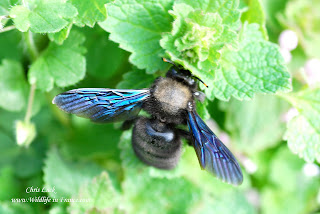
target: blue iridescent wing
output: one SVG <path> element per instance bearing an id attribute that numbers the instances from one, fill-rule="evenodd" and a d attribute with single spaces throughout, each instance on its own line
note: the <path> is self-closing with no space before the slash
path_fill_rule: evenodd
<path id="1" fill-rule="evenodd" d="M 192 111 L 188 111 L 188 125 L 193 138 L 193 144 L 199 160 L 201 167 L 206 170 L 210 172 L 223 181 L 235 185 L 239 185 L 243 182 L 243 177 L 241 169 L 236 159 L 226 146 L 222 143 L 200 117 L 195 110 L 190 110 Z"/>
<path id="2" fill-rule="evenodd" d="M 89 118 L 95 122 L 112 122 L 121 120 L 130 119 L 134 118 L 139 112 L 141 108 L 143 103 L 150 95 L 149 89 L 135 90 L 109 89 L 103 88 L 82 88 L 68 91 L 60 94 L 55 97 L 52 102 L 58 106 L 61 109 L 68 113 L 71 113 L 82 117 Z"/>

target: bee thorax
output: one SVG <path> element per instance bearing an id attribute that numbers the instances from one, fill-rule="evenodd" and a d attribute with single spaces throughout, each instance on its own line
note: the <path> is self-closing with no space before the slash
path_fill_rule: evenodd
<path id="1" fill-rule="evenodd" d="M 189 100 L 192 99 L 192 94 L 189 88 L 181 83 L 171 79 L 167 78 L 162 78 L 161 77 L 155 86 L 153 96 L 158 100 L 160 105 L 163 110 L 170 114 L 176 114 L 181 109 L 185 109 L 187 106 Z"/>

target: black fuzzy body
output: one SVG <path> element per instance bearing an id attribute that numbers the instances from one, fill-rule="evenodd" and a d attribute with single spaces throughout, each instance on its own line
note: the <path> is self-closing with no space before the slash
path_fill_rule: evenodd
<path id="1" fill-rule="evenodd" d="M 200 166 L 225 182 L 235 185 L 241 184 L 243 180 L 243 176 L 240 165 L 232 153 L 211 130 L 200 117 L 196 110 L 195 100 L 202 101 L 205 99 L 205 95 L 202 91 L 197 91 L 197 80 L 207 86 L 202 80 L 190 73 L 190 71 L 177 67 L 172 61 L 164 60 L 174 65 L 167 71 L 166 76 L 157 78 L 149 89 L 119 89 L 97 88 L 86 88 L 74 89 L 60 94 L 55 97 L 52 102 L 65 111 L 82 117 L 89 118 L 94 122 L 111 122 L 126 119 L 122 126 L 123 129 L 129 129 L 133 123 L 132 142 L 133 149 L 139 159 L 146 164 L 152 166 L 163 169 L 171 169 L 176 166 L 181 156 L 182 138 L 186 139 L 188 144 L 193 146 L 197 155 Z M 151 115 L 148 117 L 142 117 L 137 115 L 142 108 Z M 179 125 L 188 125 L 189 130 L 186 130 Z"/>
<path id="2" fill-rule="evenodd" d="M 182 146 L 180 138 L 175 132 L 174 129 L 170 128 L 168 125 L 157 120 L 151 120 L 147 118 L 143 117 L 139 117 L 136 121 L 133 130 L 132 141 L 132 145 L 135 152 L 138 158 L 145 163 L 152 166 L 163 169 L 170 169 L 174 168 L 177 164 L 180 158 L 181 154 L 181 146 Z"/>
<path id="3" fill-rule="evenodd" d="M 159 77 L 154 82 L 150 89 L 150 96 L 146 102 L 144 103 L 142 108 L 150 114 L 152 118 L 140 117 L 135 120 L 132 137 L 132 146 L 137 156 L 140 160 L 148 165 L 163 169 L 171 169 L 175 167 L 180 159 L 182 143 L 181 142 L 181 137 L 185 137 L 188 138 L 188 136 L 184 136 L 180 133 L 185 133 L 184 131 L 176 128 L 176 125 L 183 124 L 187 124 L 187 107 L 189 102 L 194 103 L 194 93 L 196 89 L 195 87 L 191 87 L 187 84 L 178 80 L 168 77 Z"/>

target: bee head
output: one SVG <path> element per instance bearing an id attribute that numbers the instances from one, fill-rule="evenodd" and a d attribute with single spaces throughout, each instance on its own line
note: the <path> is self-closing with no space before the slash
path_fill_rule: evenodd
<path id="1" fill-rule="evenodd" d="M 166 77 L 168 77 L 183 83 L 190 87 L 195 88 L 196 86 L 196 81 L 194 80 L 198 80 L 201 82 L 207 87 L 208 87 L 201 79 L 191 74 L 192 73 L 188 70 L 186 70 L 177 66 L 176 64 L 171 61 L 167 59 L 163 58 L 163 61 L 167 62 L 173 65 L 168 71 L 166 74 Z"/>
<path id="2" fill-rule="evenodd" d="M 192 88 L 196 86 L 196 84 L 195 80 L 191 74 L 190 71 L 182 69 L 177 68 L 179 67 L 173 66 L 168 70 L 167 74 L 166 72 L 166 77 L 171 78 L 175 80 L 183 83 Z"/>

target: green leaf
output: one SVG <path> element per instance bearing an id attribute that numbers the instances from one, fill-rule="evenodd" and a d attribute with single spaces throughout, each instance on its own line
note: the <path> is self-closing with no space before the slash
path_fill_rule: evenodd
<path id="1" fill-rule="evenodd" d="M 49 91 L 54 87 L 54 83 L 58 86 L 63 87 L 75 84 L 79 81 L 84 78 L 86 65 L 84 54 L 85 50 L 81 45 L 84 41 L 84 36 L 78 32 L 72 31 L 68 39 L 61 46 L 54 43 L 50 43 L 48 47 L 41 55 L 31 66 L 28 75 L 30 85 L 35 83 L 37 88 L 43 91 Z"/>
<path id="2" fill-rule="evenodd" d="M 178 177 L 181 172 L 179 165 L 176 169 L 170 170 L 163 170 L 150 167 L 142 163 L 136 156 L 131 145 L 131 130 L 130 130 L 123 133 L 119 146 L 122 150 L 121 154 L 122 164 L 124 171 L 124 180 L 122 184 L 123 193 L 125 197 L 122 201 L 123 206 L 127 213 L 186 213 L 188 209 L 199 197 L 199 189 L 196 189 L 192 183 L 181 177 Z M 182 190 L 184 194 L 179 194 Z M 158 207 L 155 211 L 154 207 Z"/>
<path id="3" fill-rule="evenodd" d="M 288 141 L 288 145 L 292 152 L 299 155 L 299 157 L 304 158 L 308 162 L 312 162 L 316 159 L 320 164 L 320 88 L 313 89 L 309 89 L 302 91 L 298 93 L 287 95 L 285 98 L 299 111 L 299 115 L 288 122 L 287 127 L 288 128 L 284 136 L 284 138 Z"/>
<path id="4" fill-rule="evenodd" d="M 172 60 L 180 64 L 185 68 L 189 70 L 197 76 L 201 77 L 205 81 L 214 79 L 214 71 L 218 68 L 220 59 L 224 49 L 238 49 L 238 37 L 236 33 L 232 28 L 234 23 L 237 21 L 236 17 L 239 17 L 239 12 L 237 9 L 238 1 L 235 0 L 226 2 L 226 1 L 211 1 L 193 3 L 193 1 L 178 1 L 186 3 L 175 3 L 173 10 L 171 13 L 175 20 L 173 23 L 173 27 L 172 32 L 164 34 L 160 43 Z M 212 99 L 212 96 L 208 97 Z"/>
<path id="5" fill-rule="evenodd" d="M 124 202 L 126 213 L 152 213 L 156 214 L 169 213 L 188 213 L 189 209 L 198 200 L 200 196 L 200 191 L 194 187 L 192 183 L 183 178 L 167 179 L 163 179 L 157 178 L 151 179 L 147 177 L 137 176 L 137 178 L 126 180 L 123 185 L 124 191 L 126 197 Z M 135 187 L 138 182 L 144 182 L 140 187 Z"/>
<path id="6" fill-rule="evenodd" d="M 66 214 L 67 212 L 66 208 L 63 203 L 61 206 L 61 204 L 57 204 L 52 206 L 51 205 L 49 212 L 49 214 Z"/>
<path id="7" fill-rule="evenodd" d="M 281 121 L 283 116 L 290 106 L 284 101 L 274 96 L 260 95 L 249 101 L 240 101 L 232 99 L 227 103 L 220 103 L 224 105 L 220 105 L 226 113 L 226 118 L 225 125 L 229 133 L 232 140 L 236 145 L 238 150 L 251 154 L 274 146 L 281 141 L 285 128 L 285 123 Z"/>
<path id="8" fill-rule="evenodd" d="M 194 149 L 187 147 L 188 155 L 183 154 L 183 158 L 176 168 L 172 170 L 162 170 L 147 166 L 140 161 L 136 156 L 131 145 L 131 130 L 123 133 L 119 146 L 122 150 L 121 154 L 122 164 L 124 172 L 124 180 L 122 183 L 122 188 L 124 196 L 122 204 L 127 213 L 210 213 L 214 210 L 221 213 L 234 213 L 238 208 L 243 213 L 254 213 L 254 211 L 245 198 L 244 194 L 239 192 L 232 187 L 214 178 L 208 173 L 201 170 Z M 156 211 L 153 207 L 157 207 Z"/>
<path id="9" fill-rule="evenodd" d="M 288 146 L 293 153 L 297 154 L 307 162 L 312 162 L 316 160 L 320 163 L 320 146 L 319 148 L 320 140 L 320 129 L 316 130 L 304 116 L 298 116 L 289 121 L 287 126 L 287 130 L 285 134 L 284 139 L 288 141 Z"/>
<path id="10" fill-rule="evenodd" d="M 261 0 L 245 0 L 246 4 L 247 4 L 249 9 L 242 14 L 241 19 L 243 23 L 246 21 L 249 23 L 256 23 L 260 25 L 260 30 L 266 40 L 268 39 L 268 36 L 265 24 L 266 24 L 266 17 L 264 12 L 263 7 Z"/>
<path id="11" fill-rule="evenodd" d="M 170 31 L 172 18 L 167 12 L 172 6 L 173 0 L 155 0 L 151 2 L 146 0 L 118 0 L 113 3 L 108 3 L 108 20 L 99 23 L 101 27 L 110 33 L 110 39 L 115 42 L 119 43 L 121 48 L 132 53 L 129 59 L 131 63 L 138 67 L 140 69 L 146 69 L 148 73 L 153 73 L 158 70 L 164 70 L 169 67 L 168 63 L 164 63 L 161 58 L 164 54 L 164 50 L 160 47 L 159 40 L 161 39 L 162 33 Z"/>
<path id="12" fill-rule="evenodd" d="M 21 203 L 23 202 L 18 203 L 14 203 L 5 201 L 1 201 L 0 204 L 0 213 L 11 214 L 27 213 L 30 214 L 36 214 L 36 213 L 28 203 Z"/>
<path id="13" fill-rule="evenodd" d="M 269 161 L 271 171 L 269 173 L 271 185 L 266 186 L 261 193 L 261 206 L 265 214 L 279 213 L 288 214 L 311 213 L 318 206 L 315 198 L 320 184 L 318 177 L 307 177 L 303 172 L 303 166 L 304 162 L 292 154 L 286 147 L 281 147 L 274 155 L 270 163 Z M 279 203 L 280 200 L 283 203 Z"/>
<path id="14" fill-rule="evenodd" d="M 75 24 L 76 24 L 82 27 L 85 25 L 92 27 L 93 27 L 96 22 L 100 21 L 104 21 L 107 17 L 107 13 L 105 5 L 106 4 L 112 0 L 70 0 L 70 1 L 77 9 L 79 14 L 78 15 L 75 19 Z"/>
<path id="15" fill-rule="evenodd" d="M 260 92 L 267 93 L 274 93 L 278 90 L 290 89 L 289 77 L 290 77 L 278 48 L 275 44 L 265 41 L 256 24 L 244 25 L 239 37 L 233 29 L 237 21 L 236 17 L 239 18 L 238 1 L 229 1 L 225 4 L 221 4 L 222 1 L 208 1 L 191 3 L 187 1 L 188 5 L 181 3 L 175 3 L 172 13 L 175 19 L 172 32 L 164 35 L 160 43 L 172 60 L 181 65 L 206 82 L 214 80 L 212 86 L 205 91 L 209 99 L 216 97 L 222 100 L 229 100 L 232 95 L 238 99 L 248 99 L 253 97 L 254 93 Z"/>
<path id="16" fill-rule="evenodd" d="M 123 75 L 123 79 L 122 81 L 118 83 L 117 88 L 126 89 L 135 89 L 150 88 L 150 87 L 155 79 L 154 75 L 146 74 L 146 72 L 142 70 L 140 70 L 134 67 L 133 70 L 128 72 Z"/>
<path id="17" fill-rule="evenodd" d="M 115 129 L 112 124 L 99 124 L 99 125 L 92 123 L 89 119 L 81 118 L 76 116 L 72 116 L 72 124 L 73 128 L 72 132 L 68 132 L 61 137 L 64 139 L 68 139 L 60 146 L 63 152 L 66 156 L 74 158 L 95 158 L 95 159 L 99 158 L 108 159 L 109 163 L 118 164 L 116 161 L 119 161 L 119 151 L 116 146 L 119 141 L 121 133 L 121 130 Z M 74 136 L 70 139 L 68 138 L 70 135 Z M 106 141 L 101 139 L 109 139 Z"/>
<path id="18" fill-rule="evenodd" d="M 70 19 L 77 15 L 77 9 L 73 5 L 69 3 L 65 3 L 64 1 L 52 2 L 38 2 L 34 8 L 30 9 L 24 6 L 18 5 L 15 6 L 11 9 L 10 14 L 18 30 L 25 32 L 30 28 L 31 31 L 35 33 L 54 33 L 59 31 L 66 27 L 70 23 Z"/>
<path id="19" fill-rule="evenodd" d="M 3 0 L 1 1 L 0 2 L 0 16 L 7 15 L 9 15 L 10 5 L 11 7 L 11 1 L 9 0 Z M 1 21 L 1 17 L 0 19 Z"/>
<path id="20" fill-rule="evenodd" d="M 271 182 L 279 188 L 285 189 L 289 191 L 294 190 L 297 182 L 301 179 L 300 177 L 303 173 L 302 169 L 304 162 L 295 156 L 291 153 L 289 151 L 286 147 L 281 147 L 274 155 L 273 159 L 271 159 L 270 166 L 271 172 L 270 170 L 269 178 Z M 278 177 L 282 177 L 286 178 L 286 182 L 284 184 Z"/>
<path id="21" fill-rule="evenodd" d="M 56 33 L 48 33 L 48 37 L 50 40 L 55 42 L 60 45 L 66 40 L 70 33 L 72 26 L 71 22 L 69 25 L 60 31 Z"/>
<path id="22" fill-rule="evenodd" d="M 229 191 L 221 196 L 220 194 L 217 198 L 210 195 L 204 195 L 202 199 L 200 199 L 199 203 L 195 204 L 194 208 L 188 213 L 193 213 L 206 214 L 213 213 L 234 214 L 234 213 L 241 214 L 252 214 L 257 213 L 254 208 L 248 201 L 243 193 L 239 191 L 235 190 L 231 191 Z"/>
<path id="23" fill-rule="evenodd" d="M 11 24 L 13 23 L 9 22 L 10 18 L 9 16 L 11 7 L 17 4 L 18 3 L 16 2 L 20 0 L 2 0 L 0 2 L 0 33 L 4 25 L 5 27 L 7 23 Z M 9 27 L 9 25 L 6 26 Z M 1 45 L 0 47 L 2 47 Z"/>
<path id="24" fill-rule="evenodd" d="M 22 35 L 19 31 L 15 31 L 13 30 L 11 31 L 0 33 L 0 61 L 1 63 L 3 59 L 8 59 L 20 61 L 22 59 L 23 55 L 23 46 L 21 45 Z"/>
<path id="25" fill-rule="evenodd" d="M 311 212 L 306 212 L 305 209 L 305 205 L 306 206 L 301 200 L 301 198 L 293 196 L 295 194 L 291 192 L 284 192 L 274 187 L 268 187 L 263 190 L 261 196 L 261 208 L 265 211 L 262 213 L 267 214 L 279 213 L 286 214 L 293 214 L 308 213 L 312 213 L 310 209 L 309 211 Z M 278 203 L 281 201 L 283 203 Z"/>
<path id="26" fill-rule="evenodd" d="M 86 38 L 84 45 L 88 50 L 86 54 L 87 66 L 87 73 L 99 79 L 103 78 L 107 79 L 112 77 L 118 74 L 123 67 L 128 64 L 128 56 L 127 52 L 120 48 L 117 43 L 115 43 L 108 39 L 109 33 L 105 32 L 100 26 L 96 25 L 93 29 L 89 28 L 90 27 L 83 28 L 82 32 L 85 34 Z"/>
<path id="27" fill-rule="evenodd" d="M 204 100 L 204 102 L 202 102 L 198 101 L 196 104 L 196 108 L 197 112 L 199 115 L 204 121 L 209 119 L 210 117 L 210 115 L 207 109 L 208 107 L 208 100 Z"/>
<path id="28" fill-rule="evenodd" d="M 299 38 L 299 43 L 309 58 L 313 57 L 320 58 L 320 42 L 318 38 L 320 31 L 319 25 L 320 21 L 320 16 L 316 15 L 320 9 L 320 2 L 317 0 L 311 0 L 307 1 L 301 0 L 296 0 L 290 1 L 286 4 L 285 10 L 283 14 L 279 14 L 278 17 L 279 21 L 288 28 L 294 30 L 297 34 Z"/>
<path id="29" fill-rule="evenodd" d="M 29 9 L 23 6 L 17 5 L 18 6 L 14 6 L 10 11 L 10 15 L 12 18 L 17 29 L 23 32 L 25 32 L 29 29 L 31 24 L 29 18 L 30 13 L 31 13 Z"/>
<path id="30" fill-rule="evenodd" d="M 68 211 L 72 213 L 102 213 L 104 209 L 110 212 L 120 205 L 118 204 L 121 203 L 119 192 L 118 194 L 113 186 L 108 174 L 104 171 L 102 174 L 94 178 L 91 182 L 86 185 L 81 187 L 77 196 L 74 196 L 74 198 L 83 199 L 90 199 L 90 201 L 81 203 L 71 203 Z"/>
<path id="31" fill-rule="evenodd" d="M 11 166 L 7 166 L 3 168 L 0 168 L 0 190 L 1 188 L 0 196 L 0 200 L 3 201 L 11 200 L 11 198 L 16 197 L 18 194 L 19 196 L 19 187 L 18 189 L 19 184 L 18 180 L 15 178 L 14 174 L 14 170 Z"/>
<path id="32" fill-rule="evenodd" d="M 45 139 L 39 135 L 27 149 L 19 147 L 15 139 L 15 124 L 17 120 L 21 119 L 24 115 L 17 113 L 13 113 L 5 111 L 0 111 L 0 115 L 1 119 L 0 124 L 0 158 L 0 172 L 2 167 L 13 167 L 15 176 L 24 179 L 28 179 L 40 173 L 42 168 L 43 163 L 43 159 L 45 148 Z M 35 186 L 35 183 L 31 184 Z M 18 195 L 14 196 L 17 197 Z"/>
<path id="33" fill-rule="evenodd" d="M 215 78 L 212 87 L 207 90 L 209 94 L 209 98 L 216 97 L 222 100 L 229 100 L 231 96 L 241 100 L 252 98 L 255 93 L 274 93 L 279 90 L 283 91 L 287 91 L 291 89 L 291 84 L 289 81 L 290 75 L 284 65 L 284 62 L 277 45 L 264 40 L 257 24 L 245 24 L 240 35 L 240 48 L 238 52 L 227 51 L 222 55 L 221 68 L 215 71 Z"/>
<path id="34" fill-rule="evenodd" d="M 19 111 L 23 109 L 26 104 L 28 85 L 25 79 L 23 69 L 20 63 L 16 61 L 10 60 L 3 60 L 0 66 L 0 97 L 3 97 L 0 100 L 0 106 L 5 109 L 11 111 Z"/>
<path id="35" fill-rule="evenodd" d="M 53 192 L 49 192 L 49 196 L 53 198 L 69 198 L 73 195 L 78 193 L 80 186 L 90 181 L 93 177 L 98 175 L 101 173 L 101 169 L 96 165 L 90 162 L 77 162 L 77 163 L 64 160 L 58 152 L 56 148 L 50 149 L 46 160 L 45 159 L 44 174 L 44 178 L 45 186 L 48 190 L 53 188 L 56 190 Z"/>
<path id="36" fill-rule="evenodd" d="M 43 143 L 43 141 L 38 141 L 37 143 L 36 139 L 31 146 L 27 149 L 22 149 L 16 157 L 13 163 L 13 165 L 15 169 L 15 173 L 19 178 L 26 179 L 41 173 L 41 172 L 43 165 L 44 154 L 42 153 L 44 150 L 44 146 L 40 143 Z"/>
<path id="37" fill-rule="evenodd" d="M 2 119 L 0 123 L 0 158 L 1 156 L 0 163 L 0 168 L 9 166 L 16 158 L 16 157 L 19 153 L 20 149 L 17 145 L 15 141 L 14 134 L 14 128 L 13 130 L 14 124 L 14 120 L 17 119 L 17 114 L 13 115 L 12 112 L 10 115 L 8 111 L 1 110 L 0 113 Z"/>
<path id="38" fill-rule="evenodd" d="M 217 212 L 213 213 L 234 213 L 234 210 L 238 208 L 241 210 L 247 210 L 248 213 L 251 213 L 252 207 L 248 202 L 248 201 L 245 197 L 243 190 L 250 188 L 250 178 L 243 170 L 244 176 L 244 182 L 241 186 L 237 187 L 222 182 L 207 171 L 201 169 L 196 153 L 193 147 L 185 145 L 184 147 L 185 149 L 180 162 L 181 166 L 181 170 L 182 176 L 192 182 L 196 187 L 195 189 L 200 188 L 202 194 L 198 197 L 198 201 L 191 205 L 192 207 L 189 213 L 212 213 L 213 210 Z M 212 128 L 212 129 L 217 135 L 218 133 L 216 130 Z M 208 120 L 207 125 L 211 126 L 211 125 Z M 227 203 L 230 206 L 226 206 Z M 214 207 L 218 207 L 215 210 Z"/>
<path id="39" fill-rule="evenodd" d="M 199 9 L 205 12 L 206 13 L 218 13 L 219 15 L 222 19 L 224 24 L 231 25 L 232 30 L 233 29 L 237 29 L 239 27 L 240 21 L 239 23 L 240 13 L 238 9 L 239 5 L 239 0 L 206 0 L 202 1 L 184 0 L 179 0 L 175 2 L 178 3 L 184 3 L 190 6 L 195 9 Z"/>

